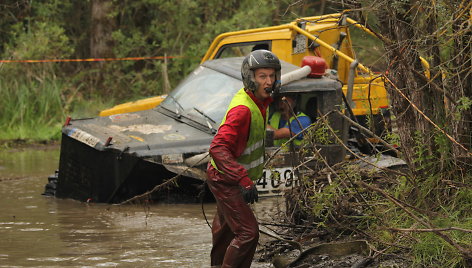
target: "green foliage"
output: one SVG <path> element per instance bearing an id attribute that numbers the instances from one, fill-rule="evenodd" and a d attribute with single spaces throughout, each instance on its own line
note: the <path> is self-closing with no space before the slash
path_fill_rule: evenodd
<path id="1" fill-rule="evenodd" d="M 437 235 L 431 232 L 425 232 L 423 233 L 416 233 L 414 236 L 417 242 L 412 244 L 412 253 L 414 257 L 414 264 L 418 266 L 427 267 L 460 267 L 463 265 L 463 261 L 462 257 L 456 249 Z M 459 219 L 452 214 L 451 213 L 449 218 L 439 218 L 434 222 L 437 228 L 447 228 L 452 226 L 460 228 L 468 229 L 472 228 L 472 219 Z M 464 246 L 472 244 L 472 234 L 459 231 L 448 231 L 447 234 L 451 236 L 455 241 L 457 243 Z"/>
<path id="2" fill-rule="evenodd" d="M 303 142 L 311 141 L 314 143 L 310 145 L 312 146 L 315 144 L 329 144 L 333 143 L 334 139 L 327 125 L 321 121 L 318 121 L 316 126 L 307 131 L 303 140 Z"/>
<path id="3" fill-rule="evenodd" d="M 320 227 L 328 227 L 333 220 L 348 221 L 350 225 L 362 228 L 370 225 L 377 219 L 371 215 L 359 214 L 359 195 L 361 192 L 353 186 L 354 182 L 360 180 L 361 176 L 356 165 L 345 164 L 337 176 L 330 174 L 327 180 L 323 179 L 319 180 L 308 177 L 303 177 L 302 186 L 309 193 L 308 200 L 300 200 L 300 205 L 308 214 L 312 215 L 313 223 Z"/>
<path id="4" fill-rule="evenodd" d="M 17 81 L 0 80 L 0 86 L 2 89 L 0 92 L 0 106 L 2 110 L 2 116 L 0 119 L 0 139 L 14 139 L 18 138 L 23 139 L 36 139 L 43 140 L 59 138 L 61 124 L 60 123 L 64 118 L 63 103 L 61 97 L 61 92 L 65 85 L 52 80 L 51 78 L 47 78 L 41 81 L 35 80 L 31 80 L 28 84 Z"/>
<path id="5" fill-rule="evenodd" d="M 443 189 L 442 175 L 434 174 L 422 179 L 420 187 L 412 186 L 405 177 L 400 177 L 397 185 L 388 190 L 396 199 L 428 212 L 423 213 L 407 207 L 414 214 L 433 225 L 435 229 L 455 227 L 472 230 L 472 189 L 465 187 L 447 187 Z M 390 243 L 398 243 L 411 249 L 410 253 L 412 257 L 414 267 L 462 267 L 463 258 L 457 250 L 445 240 L 433 232 L 413 232 L 405 237 L 405 233 L 391 232 L 385 231 L 386 227 L 421 229 L 429 228 L 420 224 L 402 209 L 393 203 L 388 203 L 388 208 L 382 211 L 382 220 L 380 225 L 371 226 L 370 232 L 375 234 L 382 241 Z M 449 236 L 454 242 L 465 247 L 472 243 L 472 233 L 455 230 L 442 231 Z M 375 206 L 376 211 L 380 206 Z M 417 204 L 411 203 L 416 201 Z M 470 181 L 469 177 L 466 181 Z"/>
<path id="6" fill-rule="evenodd" d="M 69 11 L 74 7 L 70 0 L 50 0 L 48 1 L 40 1 L 36 3 L 31 3 L 31 7 L 32 11 L 30 16 L 36 20 L 47 22 L 52 22 L 56 24 L 60 24 L 64 25 L 64 20 L 63 19 L 66 15 L 68 11 Z"/>
<path id="7" fill-rule="evenodd" d="M 466 208 L 471 208 L 470 202 L 472 202 L 472 191 L 467 187 L 456 187 L 470 181 L 471 174 L 467 172 L 462 173 L 461 176 L 456 176 L 452 172 L 445 172 L 454 168 L 455 162 L 452 156 L 451 147 L 451 142 L 448 137 L 438 130 L 432 132 L 428 138 L 433 140 L 433 149 L 426 145 L 429 143 L 423 141 L 425 134 L 417 132 L 414 137 L 416 142 L 414 163 L 417 171 L 421 171 L 421 175 L 411 179 L 415 182 L 412 184 L 402 180 L 402 182 L 397 190 L 404 198 L 418 206 L 432 211 L 436 211 L 442 207 L 452 208 L 458 213 L 462 215 L 467 212 Z"/>
<path id="8" fill-rule="evenodd" d="M 457 106 L 458 110 L 462 111 L 466 111 L 469 110 L 472 105 L 472 99 L 469 97 L 464 97 L 466 96 L 459 98 L 459 102 L 458 100 L 459 105 Z"/>
<path id="9" fill-rule="evenodd" d="M 195 1 L 183 0 L 179 1 L 147 0 L 145 1 L 115 1 L 116 16 L 123 20 L 123 26 L 112 34 L 115 44 L 113 50 L 116 57 L 151 56 L 177 56 L 181 58 L 168 60 L 167 73 L 172 88 L 197 65 L 212 41 L 218 34 L 229 31 L 269 25 L 274 6 L 270 1 L 262 1 L 257 3 L 265 8 L 255 8 L 252 1 L 227 1 L 223 2 L 213 1 Z M 142 63 L 131 62 L 109 65 L 104 74 L 105 86 L 123 93 L 118 96 L 130 96 L 138 94 L 147 95 L 156 95 L 164 93 L 164 77 L 162 71 L 163 61 L 147 61 Z M 139 19 L 133 17 L 139 11 Z M 118 86 L 115 80 L 119 77 Z"/>
<path id="10" fill-rule="evenodd" d="M 338 183 L 332 183 L 324 188 L 322 192 L 317 195 L 310 196 L 313 203 L 312 209 L 312 213 L 321 219 L 321 223 L 328 220 L 328 213 L 334 206 L 333 201 L 337 200 L 334 198 L 340 196 L 339 190 Z"/>
<path id="11" fill-rule="evenodd" d="M 59 66 L 53 63 L 43 64 L 34 64 L 13 63 L 2 65 L 0 69 L 0 106 L 2 117 L 0 121 L 0 139 L 59 139 L 61 123 L 65 118 L 63 94 L 70 85 L 56 76 Z M 54 24 L 48 24 L 41 21 L 30 25 L 30 31 L 20 32 L 6 47 L 2 58 L 29 59 L 35 59 L 54 58 L 58 55 L 70 56 L 74 51 L 69 45 L 69 41 L 62 28 Z M 18 23 L 14 28 L 22 27 Z"/>
<path id="12" fill-rule="evenodd" d="M 348 234 L 353 231 L 358 234 L 366 234 L 376 242 L 376 248 L 380 250 L 385 249 L 387 253 L 398 254 L 411 258 L 413 267 L 463 267 L 463 257 L 457 249 L 436 233 L 415 231 L 408 232 L 402 231 L 391 231 L 396 228 L 411 229 L 429 229 L 410 215 L 411 212 L 423 221 L 428 222 L 436 229 L 443 228 L 447 230 L 441 231 L 455 242 L 465 248 L 472 243 L 472 233 L 447 228 L 453 227 L 472 230 L 472 190 L 468 187 L 445 186 L 442 174 L 431 174 L 427 177 L 421 178 L 420 186 L 411 184 L 411 179 L 404 176 L 396 178 L 387 178 L 385 173 L 371 172 L 360 169 L 357 164 L 346 164 L 334 166 L 336 173 L 340 176 L 334 177 L 333 173 L 327 181 L 325 170 L 312 177 L 304 177 L 302 185 L 305 189 L 297 203 L 305 214 L 304 219 L 320 229 L 333 230 L 337 233 L 343 232 Z M 399 200 L 403 207 L 391 202 L 382 193 L 375 191 L 371 191 L 357 183 L 362 180 L 380 189 L 385 193 Z M 463 180 L 470 182 L 471 178 L 469 177 Z M 399 247 L 391 247 L 392 244 Z M 300 214 L 289 212 L 295 215 Z"/>
<path id="13" fill-rule="evenodd" d="M 387 69 L 387 64 L 385 54 L 385 50 L 381 41 L 377 38 L 354 26 L 350 26 L 349 29 L 352 46 L 353 49 L 356 53 L 356 58 L 364 65 L 369 67 L 374 71 L 378 72 L 383 71 Z"/>
<path id="14" fill-rule="evenodd" d="M 449 206 L 450 212 L 450 213 L 455 212 L 459 215 L 458 216 L 470 219 L 472 218 L 472 189 L 471 189 L 467 187 L 462 187 L 456 190 L 455 193 L 454 198 L 451 199 L 451 202 Z M 466 181 L 471 182 L 472 178 L 468 177 Z"/>
<path id="15" fill-rule="evenodd" d="M 160 60 L 100 62 L 63 64 L 53 63 L 20 64 L 12 63 L 0 65 L 0 72 L 2 83 L 15 90 L 31 90 L 31 84 L 45 89 L 41 94 L 60 88 L 63 107 L 56 106 L 58 114 L 85 114 L 84 110 L 97 111 L 98 105 L 85 109 L 80 103 L 91 102 L 101 104 L 164 94 L 164 79 L 168 77 L 171 89 L 197 65 L 214 38 L 219 34 L 230 31 L 267 26 L 290 20 L 297 15 L 313 15 L 313 10 L 300 3 L 294 4 L 290 1 L 273 1 L 269 0 L 255 1 L 177 0 L 149 0 L 129 1 L 105 0 L 113 6 L 102 19 L 110 21 L 111 41 L 107 44 L 114 57 L 124 57 L 173 56 L 178 58 L 168 59 L 167 64 Z M 52 0 L 38 1 L 22 1 L 5 0 L 0 9 L 0 27 L 3 33 L 0 37 L 0 54 L 3 59 L 52 59 L 85 58 L 91 57 L 92 21 L 91 11 L 95 1 Z M 6 92 L 0 93 L 12 100 L 20 97 L 30 101 L 35 99 L 29 97 L 31 91 L 25 91 L 16 96 Z M 11 130 L 3 130 L 4 137 L 27 136 L 24 131 L 19 132 Z M 28 103 L 28 107 L 35 107 L 36 103 Z M 74 109 L 82 110 L 77 113 Z"/>
<path id="16" fill-rule="evenodd" d="M 401 146 L 400 136 L 396 133 L 391 131 L 389 131 L 383 136 L 382 136 L 386 142 L 388 142 L 390 144 Z"/>
<path id="17" fill-rule="evenodd" d="M 414 159 L 413 160 L 416 165 L 415 166 L 426 174 L 435 173 L 435 167 L 437 167 L 436 164 L 433 160 L 435 156 L 431 153 L 430 148 L 427 146 L 428 144 L 424 142 L 425 136 L 420 131 L 416 131 L 414 134 L 414 139 L 416 144 L 415 147 L 415 152 L 416 154 Z"/>
<path id="18" fill-rule="evenodd" d="M 95 105 L 101 98 L 91 102 L 83 100 L 79 91 L 83 86 L 81 74 L 68 76 L 65 71 L 70 65 L 55 63 L 12 63 L 0 65 L 0 108 L 2 116 L 0 120 L 0 139 L 20 139 L 39 140 L 60 139 L 61 128 L 66 116 L 70 114 L 77 117 L 94 116 L 98 113 L 98 109 L 106 107 L 105 105 Z M 18 30 L 14 38 L 6 45 L 2 58 L 25 59 L 42 59 L 69 58 L 74 52 L 69 39 L 62 27 L 56 24 L 39 21 L 29 24 L 28 31 Z M 37 12 L 50 12 L 47 5 Z M 87 109 L 80 110 L 81 103 L 90 105 Z M 12 28 L 21 29 L 24 25 L 16 24 Z"/>
<path id="19" fill-rule="evenodd" d="M 357 234 L 367 234 L 379 242 L 376 249 L 384 249 L 388 253 L 399 253 L 398 248 L 403 248 L 402 254 L 408 254 L 414 267 L 461 267 L 466 266 L 458 248 L 451 244 L 456 243 L 470 252 L 472 236 L 468 230 L 472 229 L 472 201 L 470 155 L 465 154 L 470 152 L 470 95 L 470 43 L 469 6 L 463 5 L 464 1 L 411 1 L 405 0 L 383 1 L 353 1 L 348 2 L 372 4 L 368 9 L 363 5 L 365 13 L 375 14 L 378 20 L 374 20 L 384 37 L 384 43 L 387 53 L 392 81 L 403 93 L 391 89 L 391 102 L 398 117 L 396 121 L 401 130 L 403 155 L 411 166 L 410 175 L 393 178 L 392 173 L 363 174 L 362 180 L 377 188 L 369 192 L 358 184 L 345 186 L 345 177 L 339 177 L 331 185 L 347 189 L 318 188 L 311 198 L 312 202 L 303 203 L 308 207 L 312 206 L 313 216 L 324 215 L 336 216 L 335 224 L 350 230 L 364 226 Z M 372 216 L 376 220 L 352 223 L 352 216 L 339 208 L 342 199 L 353 203 L 342 207 L 348 207 L 360 203 L 355 201 L 356 195 L 351 195 L 357 189 L 365 199 L 366 204 L 359 208 L 365 220 Z M 422 75 L 425 71 L 417 55 L 423 55 L 429 62 L 432 81 L 427 81 Z M 442 233 L 455 243 L 433 232 L 422 230 L 429 228 L 430 223 L 435 228 L 446 228 Z M 384 198 L 386 194 L 396 198 L 401 205 Z M 388 139 L 398 140 L 398 134 L 389 134 Z M 466 153 L 457 146 L 455 141 L 467 148 Z M 466 231 L 450 230 L 450 226 L 466 229 Z M 407 96 L 416 106 L 409 104 L 402 95 Z M 320 173 L 306 181 L 319 180 Z M 329 226 L 328 216 L 320 226 Z M 392 231 L 399 228 L 407 228 L 411 231 Z"/>
<path id="20" fill-rule="evenodd" d="M 61 133 L 61 128 L 64 121 L 67 116 L 74 118 L 92 117 L 97 115 L 99 111 L 111 106 L 113 100 L 105 101 L 101 96 L 96 96 L 90 100 L 86 100 L 79 96 L 75 95 L 71 82 L 51 76 L 47 77 L 43 76 L 41 79 L 21 80 L 0 79 L 0 107 L 2 116 L 0 119 L 0 140 L 24 139 L 36 141 L 51 140 L 59 140 Z"/>
<path id="21" fill-rule="evenodd" d="M 411 218 L 402 210 L 390 203 L 388 209 L 383 211 L 381 221 L 375 223 L 368 229 L 369 233 L 376 237 L 381 243 L 393 243 L 408 249 L 402 253 L 411 255 L 412 267 L 463 267 L 463 259 L 459 252 L 442 238 L 433 232 L 420 232 L 416 231 L 408 232 L 393 232 L 387 229 L 391 227 L 410 229 L 428 229 L 428 227 L 423 226 Z M 464 218 L 450 211 L 444 211 L 444 213 L 432 218 L 427 219 L 434 225 L 436 229 L 453 227 L 467 229 L 472 229 L 472 222 L 471 218 Z M 472 234 L 466 232 L 453 230 L 442 231 L 460 245 L 464 246 L 472 244 Z M 423 218 L 429 218 L 424 215 L 418 215 Z M 396 250 L 391 249 L 390 252 L 394 254 Z"/>
<path id="22" fill-rule="evenodd" d="M 70 46 L 68 37 L 64 34 L 64 29 L 57 25 L 39 22 L 31 25 L 30 31 L 24 32 L 19 31 L 19 33 L 10 43 L 5 46 L 5 52 L 2 54 L 2 58 L 11 59 L 53 59 L 60 55 L 65 58 L 70 57 L 74 51 Z M 3 77 L 7 79 L 12 75 L 17 79 L 26 79 L 34 77 L 38 79 L 47 74 L 53 74 L 58 70 L 56 64 L 47 63 L 47 64 L 11 64 L 3 64 L 0 70 Z M 22 24 L 16 24 L 14 28 L 21 28 Z M 19 77 L 16 77 L 18 74 L 23 74 Z"/>
<path id="23" fill-rule="evenodd" d="M 447 244 L 440 238 L 436 235 L 432 233 L 426 233 L 420 235 L 418 242 L 413 244 L 414 264 L 418 266 L 421 265 L 424 267 L 453 267 L 459 263 L 460 263 L 460 257 L 458 253 L 454 251 L 453 247 Z M 450 258 L 444 258 L 444 256 L 450 256 Z"/>
<path id="24" fill-rule="evenodd" d="M 447 160 L 447 161 L 451 161 L 452 160 L 450 154 L 449 155 L 451 148 L 451 142 L 445 134 L 437 130 L 436 130 L 433 137 L 434 139 L 434 143 L 436 146 L 436 152 L 440 154 L 442 156 L 448 156 L 448 159 L 443 159 L 443 162 Z"/>

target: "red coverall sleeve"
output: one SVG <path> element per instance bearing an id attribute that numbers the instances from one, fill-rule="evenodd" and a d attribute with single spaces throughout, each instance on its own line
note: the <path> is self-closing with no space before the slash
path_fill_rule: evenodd
<path id="1" fill-rule="evenodd" d="M 251 116 L 250 110 L 246 107 L 241 105 L 233 108 L 227 114 L 225 123 L 221 125 L 210 146 L 209 152 L 219 170 L 223 172 L 220 177 L 228 184 L 237 185 L 241 179 L 248 176 L 247 170 L 235 160 L 239 157 L 245 149 L 248 139 Z"/>

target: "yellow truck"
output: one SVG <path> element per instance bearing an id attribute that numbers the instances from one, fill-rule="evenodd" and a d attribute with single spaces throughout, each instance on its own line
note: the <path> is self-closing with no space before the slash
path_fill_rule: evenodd
<path id="1" fill-rule="evenodd" d="M 223 33 L 216 37 L 207 51 L 200 63 L 213 59 L 248 55 L 251 50 L 261 48 L 270 50 L 276 54 L 280 59 L 301 67 L 302 59 L 306 56 L 318 56 L 323 58 L 327 65 L 327 71 L 331 74 L 337 75 L 338 79 L 343 83 L 343 92 L 350 100 L 351 107 L 354 114 L 364 124 L 367 115 L 380 116 L 382 109 L 386 109 L 389 105 L 385 88 L 382 79 L 374 74 L 370 69 L 360 63 L 357 64 L 355 51 L 353 49 L 350 30 L 354 27 L 367 33 L 373 35 L 367 28 L 350 18 L 344 13 L 300 18 L 283 25 L 245 30 Z M 163 100 L 163 95 L 153 98 L 122 104 L 101 112 L 100 116 L 105 116 L 120 113 L 130 112 L 153 108 Z M 353 72 L 350 90 L 348 90 L 349 71 Z M 353 69 L 351 64 L 356 64 Z"/>

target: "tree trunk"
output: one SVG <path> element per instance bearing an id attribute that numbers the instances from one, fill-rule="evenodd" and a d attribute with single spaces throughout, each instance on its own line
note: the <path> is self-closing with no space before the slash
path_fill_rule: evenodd
<path id="1" fill-rule="evenodd" d="M 398 132 L 404 152 L 405 159 L 414 172 L 419 170 L 415 159 L 418 142 L 414 137 L 420 138 L 424 137 L 420 144 L 431 147 L 430 140 L 428 141 L 425 136 L 431 132 L 431 127 L 417 110 L 413 108 L 409 101 L 400 94 L 395 87 L 399 89 L 411 102 L 415 103 L 420 110 L 425 111 L 424 102 L 428 92 L 425 82 L 416 77 L 412 71 L 422 69 L 418 51 L 414 42 L 415 38 L 415 30 L 412 26 L 412 21 L 407 17 L 393 9 L 386 8 L 379 17 L 382 33 L 391 40 L 400 40 L 397 42 L 393 42 L 386 47 L 387 55 L 391 67 L 388 71 L 388 76 L 395 86 L 386 83 L 387 88 L 391 101 L 393 112 L 397 118 Z M 409 10 L 411 7 L 407 4 L 405 4 L 404 10 Z M 426 135 L 420 136 L 416 132 Z"/>
<path id="2" fill-rule="evenodd" d="M 393 81 L 393 85 L 386 84 L 393 111 L 395 115 L 404 156 L 417 178 L 425 178 L 432 174 L 439 174 L 453 178 L 464 178 L 464 174 L 469 173 L 472 159 L 471 144 L 472 124 L 471 120 L 472 76 L 472 52 L 471 48 L 472 32 L 468 16 L 471 4 L 463 0 L 452 1 L 447 8 L 435 2 L 395 0 L 378 8 L 379 27 L 386 40 L 386 49 L 389 62 L 388 78 Z M 429 61 L 430 79 L 425 76 L 426 69 L 421 65 L 420 55 Z"/>
<path id="3" fill-rule="evenodd" d="M 167 67 L 168 63 L 167 59 L 167 55 L 165 52 L 164 57 L 164 61 L 162 65 L 162 74 L 164 85 L 164 93 L 167 94 L 169 93 L 171 88 L 168 75 L 168 69 Z"/>
<path id="4" fill-rule="evenodd" d="M 112 33 L 115 28 L 115 23 L 114 18 L 110 16 L 113 10 L 112 0 L 91 0 L 91 25 L 90 48 L 90 53 L 91 57 L 96 58 L 113 57 L 113 46 Z"/>
<path id="5" fill-rule="evenodd" d="M 451 95 L 457 100 L 468 98 L 472 101 L 472 29 L 470 19 L 470 13 L 464 11 L 466 2 L 458 3 L 462 1 L 455 1 L 459 7 L 453 15 L 453 21 L 452 28 L 453 32 L 458 33 L 454 36 L 453 53 L 452 52 L 453 65 L 451 69 L 452 73 L 452 79 L 451 84 L 454 87 Z M 454 156 L 460 161 L 457 161 L 462 168 L 467 169 L 472 165 L 472 161 L 470 156 L 472 145 L 472 107 L 465 109 L 457 106 L 452 110 L 461 116 L 455 116 L 451 121 L 453 133 L 453 137 L 461 144 L 468 148 L 469 152 L 467 152 L 461 147 L 454 144 L 453 149 Z M 470 2 L 469 7 L 470 10 Z"/>

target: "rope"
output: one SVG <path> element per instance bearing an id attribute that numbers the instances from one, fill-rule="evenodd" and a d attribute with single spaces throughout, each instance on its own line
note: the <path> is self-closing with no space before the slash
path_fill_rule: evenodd
<path id="1" fill-rule="evenodd" d="M 0 60 L 0 63 L 36 63 L 57 62 L 92 62 L 115 61 L 129 61 L 152 60 L 159 60 L 166 59 L 181 58 L 184 56 L 155 56 L 153 57 L 135 57 L 113 58 L 97 58 L 75 59 L 53 59 L 31 60 Z"/>

